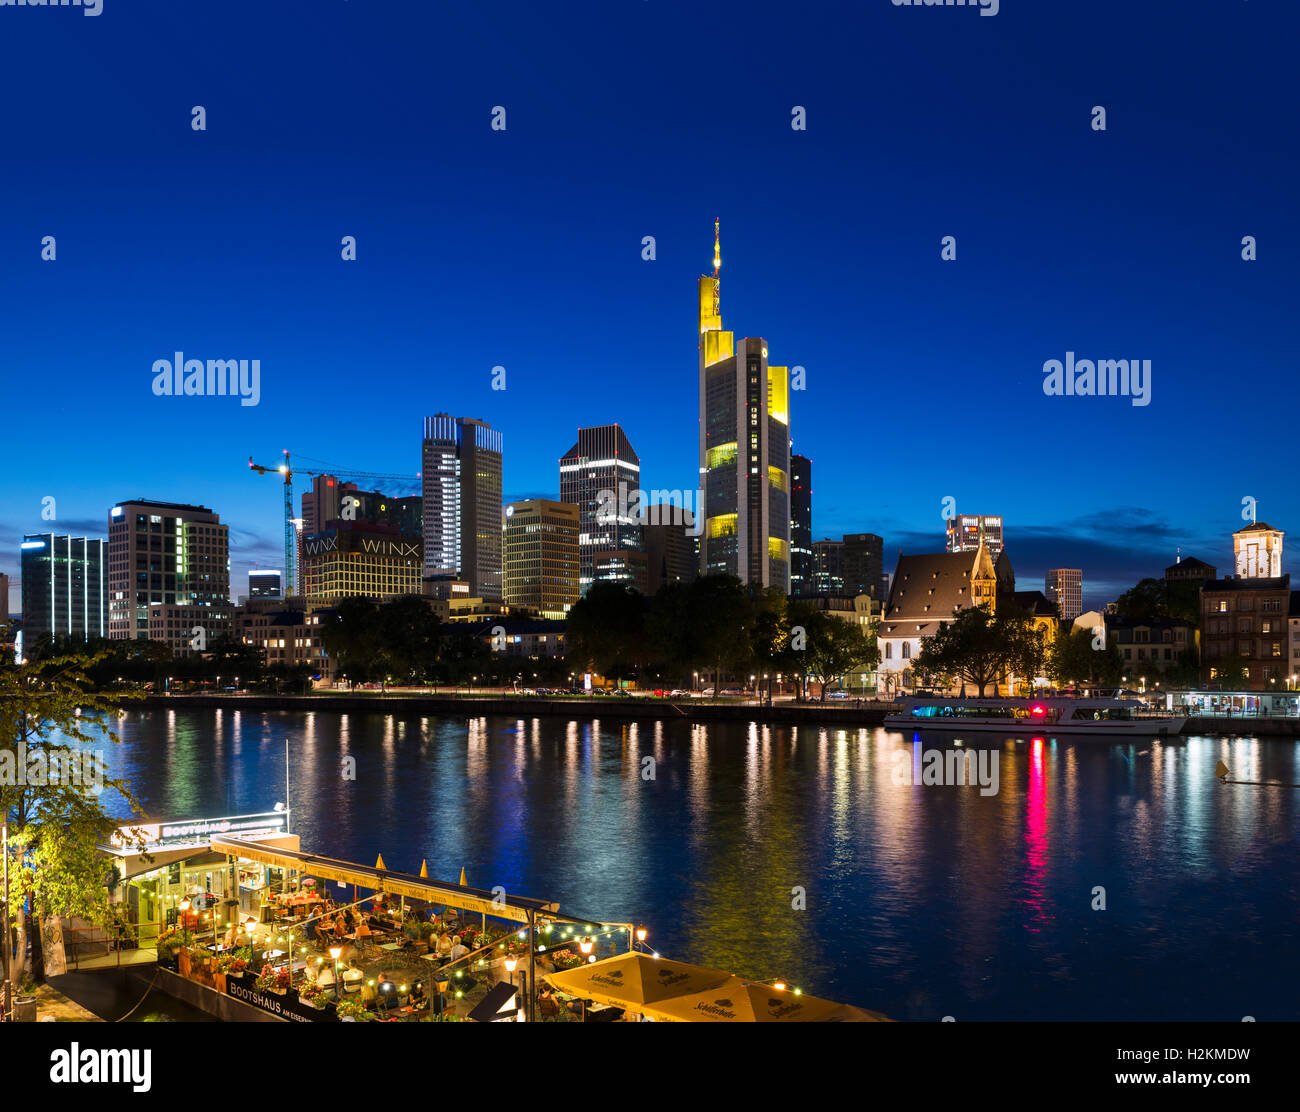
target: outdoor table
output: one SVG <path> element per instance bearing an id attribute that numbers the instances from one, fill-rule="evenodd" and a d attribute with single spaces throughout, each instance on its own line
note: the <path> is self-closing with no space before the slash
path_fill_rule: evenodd
<path id="1" fill-rule="evenodd" d="M 379 948 L 390 951 L 396 951 L 402 949 L 402 943 L 391 942 L 389 943 L 382 943 Z"/>

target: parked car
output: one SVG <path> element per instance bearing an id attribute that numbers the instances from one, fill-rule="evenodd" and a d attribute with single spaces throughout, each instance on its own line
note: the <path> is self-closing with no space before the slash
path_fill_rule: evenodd
<path id="1" fill-rule="evenodd" d="M 689 697 L 691 693 L 689 691 L 682 689 L 674 689 L 669 693 L 669 697 L 674 698 L 680 698 Z"/>
<path id="2" fill-rule="evenodd" d="M 846 700 L 850 698 L 850 696 L 848 692 L 841 690 L 837 690 L 827 694 L 827 699 L 838 700 Z"/>

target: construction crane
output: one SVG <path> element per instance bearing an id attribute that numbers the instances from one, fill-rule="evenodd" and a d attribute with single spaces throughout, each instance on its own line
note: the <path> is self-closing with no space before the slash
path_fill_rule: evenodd
<path id="1" fill-rule="evenodd" d="M 289 450 L 283 450 L 283 464 L 275 466 L 258 465 L 250 455 L 247 467 L 260 474 L 275 473 L 283 475 L 284 506 L 284 593 L 287 598 L 297 593 L 297 519 L 294 514 L 293 483 L 294 471 Z M 322 464 L 323 470 L 299 468 L 300 473 L 315 476 L 323 475 L 405 482 L 419 481 L 420 475 L 398 475 L 358 471 L 345 468 L 332 468 Z"/>

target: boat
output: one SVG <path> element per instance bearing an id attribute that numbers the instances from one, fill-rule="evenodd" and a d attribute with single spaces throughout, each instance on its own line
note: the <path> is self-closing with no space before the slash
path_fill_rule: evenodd
<path id="1" fill-rule="evenodd" d="M 885 729 L 965 732 L 985 732 L 1036 735 L 1050 733 L 1054 735 L 1085 734 L 1106 737 L 1161 737 L 1179 735 L 1187 718 L 1170 715 L 1132 699 L 1055 697 L 1033 698 L 995 697 L 991 698 L 925 697 L 899 699 L 900 710 L 886 715 L 884 721 Z"/>

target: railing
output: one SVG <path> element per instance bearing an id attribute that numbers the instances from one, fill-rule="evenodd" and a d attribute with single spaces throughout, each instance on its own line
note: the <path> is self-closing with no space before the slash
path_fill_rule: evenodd
<path id="1" fill-rule="evenodd" d="M 63 926 L 63 939 L 66 963 L 69 970 L 84 968 L 115 968 L 123 965 L 123 954 L 140 955 L 143 961 L 143 952 L 156 952 L 159 935 L 166 929 L 163 922 L 121 923 L 107 927 L 91 924 Z M 126 964 L 134 964 L 129 957 Z"/>

